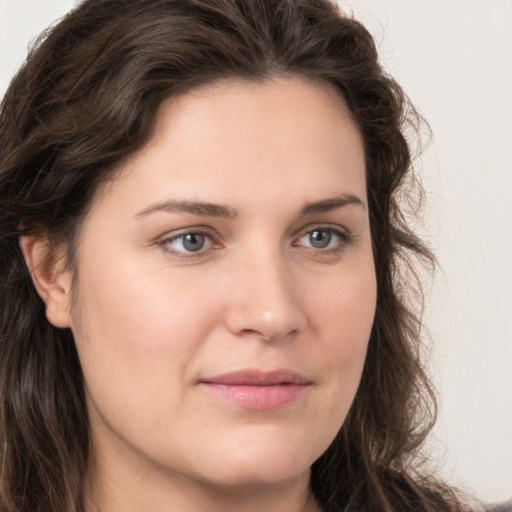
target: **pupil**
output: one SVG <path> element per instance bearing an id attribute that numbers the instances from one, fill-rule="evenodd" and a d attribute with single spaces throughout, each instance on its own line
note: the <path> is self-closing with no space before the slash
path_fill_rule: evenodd
<path id="1" fill-rule="evenodd" d="M 327 231 L 323 230 L 313 230 L 310 235 L 310 241 L 312 246 L 318 248 L 324 248 L 328 246 L 331 240 L 331 233 Z"/>
<path id="2" fill-rule="evenodd" d="M 205 240 L 204 235 L 198 234 L 188 234 L 184 236 L 183 244 L 184 248 L 192 252 L 200 250 L 204 246 Z"/>

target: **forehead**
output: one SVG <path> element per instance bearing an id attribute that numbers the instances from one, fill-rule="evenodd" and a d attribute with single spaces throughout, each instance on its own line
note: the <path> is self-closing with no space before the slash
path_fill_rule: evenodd
<path id="1" fill-rule="evenodd" d="M 186 199 L 195 199 L 201 193 L 229 195 L 238 200 L 254 192 L 271 197 L 271 186 L 276 195 L 285 192 L 305 201 L 313 199 L 308 194 L 325 194 L 339 182 L 344 192 L 365 195 L 364 152 L 362 138 L 340 93 L 330 86 L 296 79 L 274 79 L 261 82 L 224 81 L 192 90 L 169 99 L 162 104 L 157 116 L 152 135 L 146 145 L 124 163 L 114 182 L 129 180 L 140 195 L 144 191 L 155 197 L 173 192 L 186 195 Z M 113 183 L 104 191 L 112 190 Z"/>
<path id="2" fill-rule="evenodd" d="M 221 119 L 231 123 L 236 127 L 240 127 L 244 118 L 250 117 L 255 131 L 265 128 L 280 121 L 293 132 L 293 128 L 299 128 L 294 124 L 300 117 L 304 121 L 308 118 L 308 123 L 300 123 L 303 128 L 317 121 L 335 123 L 342 121 L 351 125 L 353 129 L 359 133 L 359 128 L 353 119 L 344 97 L 338 89 L 326 82 L 308 80 L 304 78 L 274 77 L 269 79 L 255 80 L 231 79 L 220 80 L 171 97 L 161 105 L 155 121 L 153 136 L 149 144 L 171 124 L 178 126 L 176 120 L 179 116 L 185 123 L 197 121 L 200 117 L 204 128 L 210 126 L 203 123 L 208 119 L 217 125 Z"/>

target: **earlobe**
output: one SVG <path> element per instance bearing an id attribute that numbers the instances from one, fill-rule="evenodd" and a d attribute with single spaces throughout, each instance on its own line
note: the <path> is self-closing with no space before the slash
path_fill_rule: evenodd
<path id="1" fill-rule="evenodd" d="M 32 278 L 33 284 L 46 306 L 46 315 L 49 322 L 56 327 L 61 328 L 71 327 L 70 300 L 72 277 L 71 271 L 65 270 L 64 263 L 65 259 L 63 251 L 54 249 L 46 237 L 42 236 L 31 235 L 20 237 L 20 246 Z"/>

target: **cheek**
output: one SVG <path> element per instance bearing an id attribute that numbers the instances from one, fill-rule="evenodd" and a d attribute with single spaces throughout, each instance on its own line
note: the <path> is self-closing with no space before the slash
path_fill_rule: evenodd
<path id="1" fill-rule="evenodd" d="M 186 341 L 193 342 L 193 332 L 201 327 L 197 320 L 198 292 L 194 282 L 180 282 L 175 275 L 168 277 L 165 272 L 157 268 L 145 269 L 137 260 L 131 264 L 129 260 L 122 265 L 103 266 L 99 269 L 90 268 L 83 271 L 85 277 L 79 287 L 79 308 L 77 308 L 78 327 L 83 326 L 91 342 L 101 339 L 108 339 L 114 349 L 119 344 L 127 351 L 131 347 L 149 352 L 160 349 L 172 342 L 171 346 L 178 346 Z"/>
<path id="2" fill-rule="evenodd" d="M 373 263 L 370 261 L 356 272 L 357 266 L 352 265 L 329 281 L 323 281 L 317 289 L 318 293 L 308 295 L 307 309 L 314 338 L 306 340 L 302 347 L 309 361 L 314 361 L 316 367 L 320 369 L 316 411 L 308 419 L 312 433 L 311 438 L 316 440 L 314 453 L 318 456 L 326 450 L 342 426 L 352 404 L 359 385 L 365 361 L 368 343 L 374 319 L 376 300 L 376 282 L 373 267 Z"/>
<path id="3" fill-rule="evenodd" d="M 137 273 L 134 265 L 89 266 L 82 269 L 85 276 L 78 288 L 77 319 L 73 331 L 85 380 L 91 421 L 101 430 L 104 425 L 132 440 L 140 438 L 141 432 L 156 431 L 169 427 L 175 417 L 184 416 L 186 411 L 181 410 L 188 394 L 187 384 L 191 376 L 190 368 L 211 328 L 216 313 L 206 304 L 198 304 L 197 285 L 192 282 L 179 282 L 169 279 L 166 272 L 161 269 L 144 269 L 139 262 Z M 198 309 L 202 314 L 199 322 Z"/>
<path id="4" fill-rule="evenodd" d="M 83 269 L 83 279 L 79 279 L 78 299 L 73 330 L 88 389 L 99 401 L 102 396 L 112 395 L 122 403 L 128 401 L 143 403 L 150 396 L 156 396 L 163 389 L 179 391 L 180 382 L 189 362 L 209 327 L 209 322 L 213 315 L 207 314 L 205 306 L 200 323 L 197 318 L 198 304 L 197 290 L 189 284 L 169 280 L 158 270 L 145 271 L 126 263 L 124 265 L 92 266 Z"/>
<path id="5" fill-rule="evenodd" d="M 346 273 L 342 282 L 332 282 L 324 287 L 325 293 L 314 300 L 317 321 L 315 326 L 319 333 L 319 339 L 323 341 L 325 366 L 333 385 L 331 389 L 333 393 L 342 393 L 344 405 L 351 401 L 357 389 L 366 357 L 366 352 L 374 318 L 376 303 L 376 281 L 372 263 L 368 264 L 361 272 Z"/>
<path id="6" fill-rule="evenodd" d="M 372 263 L 364 265 L 359 269 L 347 269 L 340 278 L 333 279 L 323 285 L 318 294 L 312 298 L 311 304 L 315 309 L 318 320 L 318 329 L 331 330 L 336 337 L 353 341 L 354 348 L 367 343 L 373 322 L 376 304 L 376 279 Z"/>

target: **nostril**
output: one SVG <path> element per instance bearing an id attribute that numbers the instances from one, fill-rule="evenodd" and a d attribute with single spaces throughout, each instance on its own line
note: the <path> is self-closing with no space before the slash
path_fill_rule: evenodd
<path id="1" fill-rule="evenodd" d="M 240 334 L 250 337 L 258 338 L 262 341 L 269 342 L 273 341 L 274 337 L 275 336 L 269 336 L 259 331 L 252 329 L 243 329 Z"/>
<path id="2" fill-rule="evenodd" d="M 279 339 L 286 338 L 292 336 L 299 331 L 296 329 L 292 329 L 287 331 L 283 330 L 272 334 L 263 332 L 255 329 L 243 329 L 238 333 L 244 337 L 256 339 L 263 342 L 269 343 L 273 343 Z"/>

